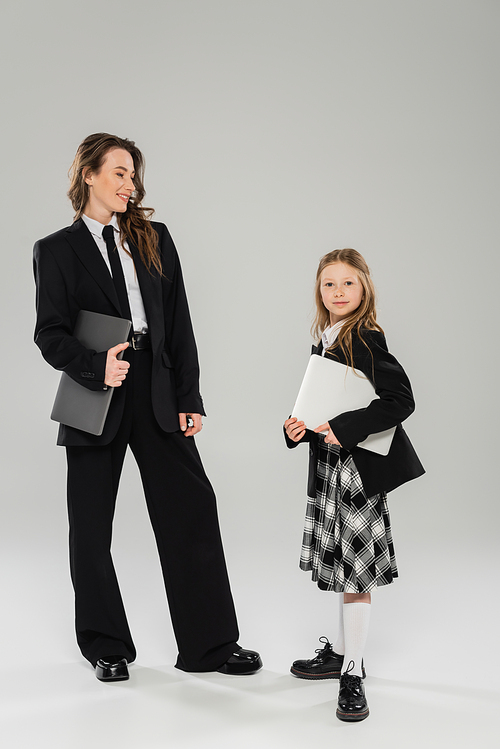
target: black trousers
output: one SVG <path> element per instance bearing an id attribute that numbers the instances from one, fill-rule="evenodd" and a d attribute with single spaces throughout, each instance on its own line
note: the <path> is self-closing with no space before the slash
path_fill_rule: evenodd
<path id="1" fill-rule="evenodd" d="M 152 356 L 150 351 L 129 351 L 127 357 L 131 364 L 125 383 L 125 413 L 117 435 L 109 445 L 94 447 L 67 447 L 68 477 L 68 507 L 70 530 L 70 570 L 75 593 L 77 641 L 83 654 L 93 665 L 104 655 L 121 655 L 131 662 L 135 659 L 136 651 L 128 625 L 111 555 L 112 524 L 120 476 L 127 446 L 131 448 L 139 467 L 148 509 L 156 540 L 179 654 L 176 667 L 188 671 L 212 671 L 221 666 L 235 650 L 239 632 L 222 547 L 214 492 L 205 473 L 193 438 L 184 436 L 182 432 L 166 433 L 159 427 L 153 414 L 150 389 Z"/>

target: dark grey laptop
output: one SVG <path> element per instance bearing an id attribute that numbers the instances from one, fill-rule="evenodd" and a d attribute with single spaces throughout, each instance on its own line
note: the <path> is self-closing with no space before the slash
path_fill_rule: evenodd
<path id="1" fill-rule="evenodd" d="M 114 388 L 110 387 L 106 390 L 96 391 L 90 390 L 75 381 L 68 375 L 63 373 L 59 384 L 50 419 L 95 435 L 101 435 L 103 430 Z M 74 335 L 85 347 L 99 352 L 106 351 L 119 343 L 127 341 L 131 326 L 130 320 L 110 316 L 83 310 L 79 314 L 75 327 Z M 120 352 L 119 359 L 124 354 Z"/>

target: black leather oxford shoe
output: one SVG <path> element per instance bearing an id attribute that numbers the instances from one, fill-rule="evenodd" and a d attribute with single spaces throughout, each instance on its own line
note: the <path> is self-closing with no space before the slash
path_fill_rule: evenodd
<path id="1" fill-rule="evenodd" d="M 290 669 L 291 673 L 295 676 L 299 678 L 315 680 L 324 679 L 337 679 L 340 677 L 344 659 L 344 656 L 335 653 L 331 644 L 327 638 L 323 636 L 318 639 L 323 644 L 323 648 L 320 648 L 315 651 L 317 655 L 313 658 L 308 660 L 298 660 L 294 661 Z M 363 678 L 365 678 L 366 673 L 363 665 L 362 668 Z"/>
<path id="2" fill-rule="evenodd" d="M 230 657 L 217 671 L 224 674 L 233 675 L 250 675 L 255 673 L 262 668 L 262 661 L 258 652 L 241 648 L 239 650 L 233 653 Z"/>
<path id="3" fill-rule="evenodd" d="M 340 677 L 338 703 L 336 714 L 340 720 L 352 722 L 364 720 L 369 715 L 369 711 L 361 677 L 344 672 Z"/>
<path id="4" fill-rule="evenodd" d="M 120 655 L 111 655 L 109 656 L 104 656 L 98 660 L 95 667 L 96 677 L 101 681 L 109 682 L 120 681 L 129 679 L 129 674 L 127 666 L 127 660 Z"/>

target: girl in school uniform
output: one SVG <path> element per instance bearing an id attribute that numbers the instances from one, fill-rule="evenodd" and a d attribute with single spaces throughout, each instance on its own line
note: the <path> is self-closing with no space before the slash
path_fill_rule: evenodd
<path id="1" fill-rule="evenodd" d="M 300 568 L 310 573 L 320 589 L 341 593 L 338 637 L 333 645 L 325 638 L 319 638 L 323 646 L 312 659 L 295 661 L 290 670 L 296 677 L 310 679 L 340 678 L 337 717 L 345 721 L 360 721 L 368 716 L 369 710 L 362 680 L 364 676 L 363 653 L 368 634 L 372 590 L 379 586 L 390 584 L 398 575 L 386 494 L 402 484 L 423 474 L 424 470 L 401 424 L 415 410 L 410 382 L 402 367 L 388 350 L 383 330 L 376 321 L 375 292 L 366 261 L 355 249 L 331 251 L 321 259 L 316 276 L 315 298 L 317 310 L 312 332 L 319 342 L 312 351 L 360 371 L 371 381 L 378 397 L 365 408 L 345 412 L 311 431 L 297 418 L 288 418 L 284 425 L 287 447 L 294 448 L 301 442 L 308 442 L 310 455 L 307 505 Z M 384 456 L 357 446 L 370 435 L 392 428 L 397 427 L 388 454 Z"/>

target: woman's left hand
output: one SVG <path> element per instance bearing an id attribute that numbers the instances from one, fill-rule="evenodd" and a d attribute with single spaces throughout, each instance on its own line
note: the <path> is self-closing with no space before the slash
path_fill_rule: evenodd
<path id="1" fill-rule="evenodd" d="M 327 432 L 324 438 L 325 443 L 333 444 L 341 446 L 341 444 L 336 437 L 331 428 L 328 422 L 324 424 L 317 427 L 314 431 L 316 433 Z"/>
<path id="2" fill-rule="evenodd" d="M 179 413 L 179 425 L 182 432 L 183 430 L 184 436 L 193 436 L 202 430 L 202 417 L 200 414 L 192 413 Z M 188 417 L 192 418 L 193 424 L 191 427 L 188 427 L 187 422 Z"/>

